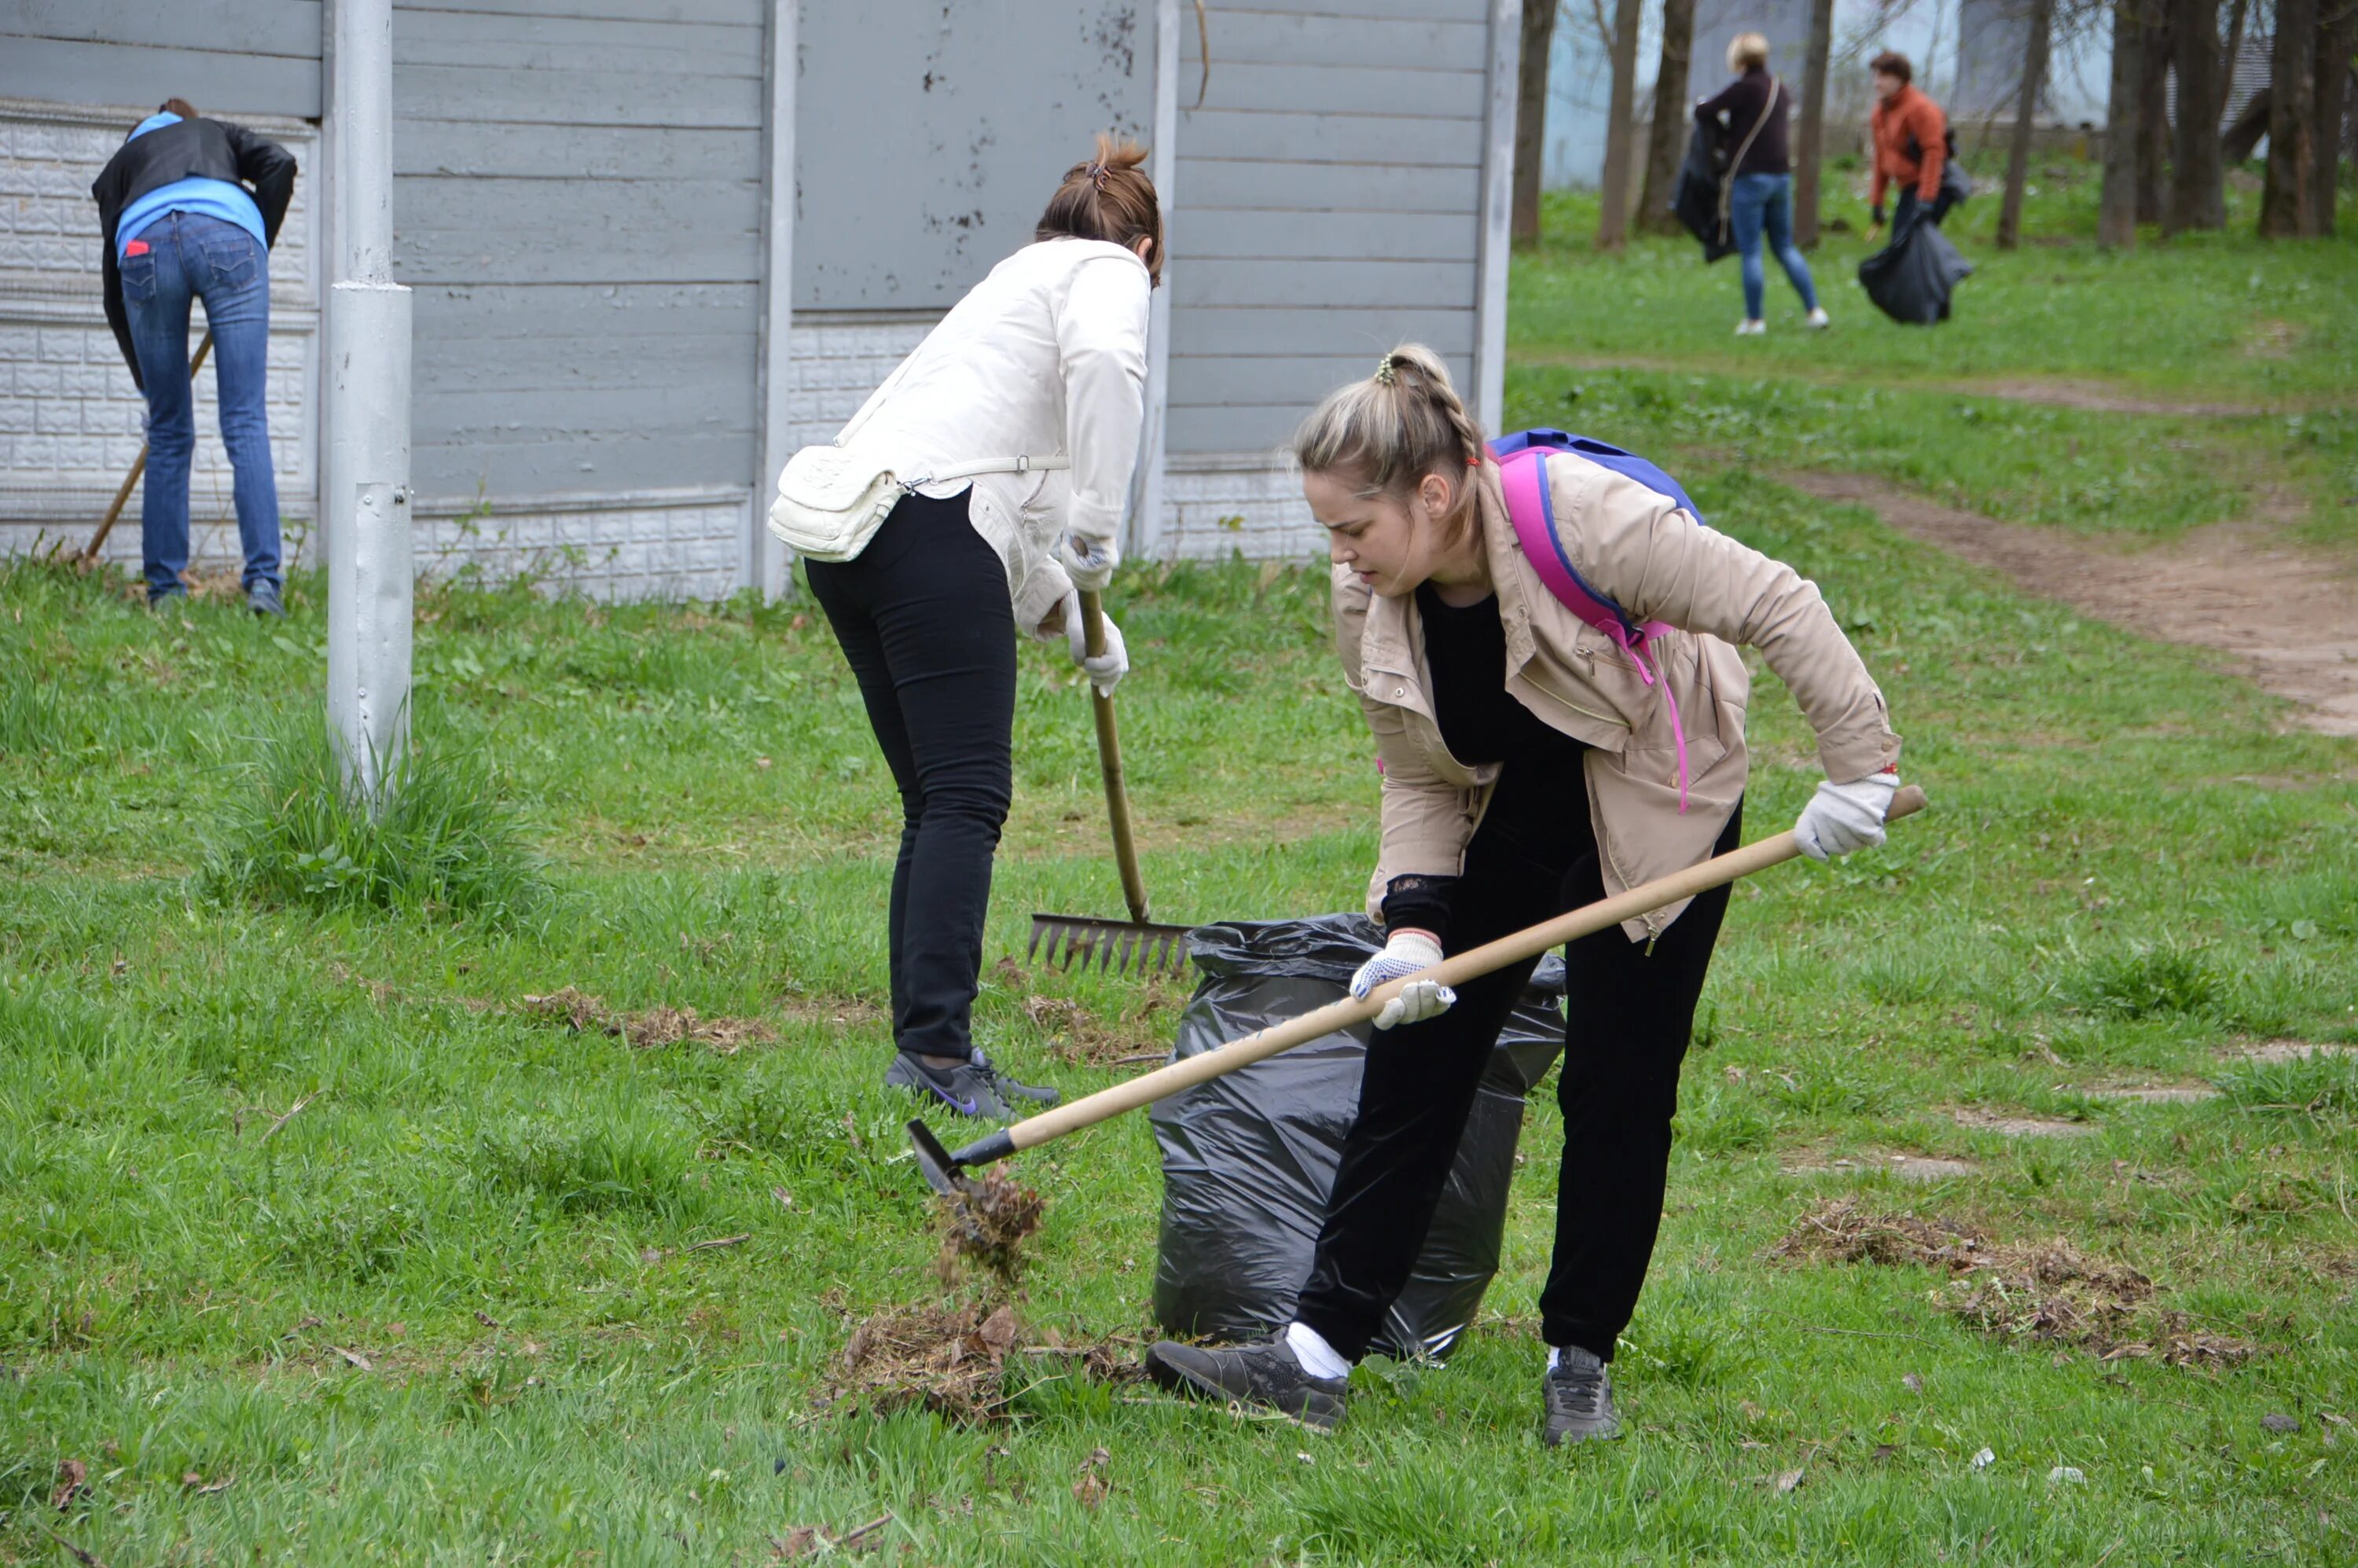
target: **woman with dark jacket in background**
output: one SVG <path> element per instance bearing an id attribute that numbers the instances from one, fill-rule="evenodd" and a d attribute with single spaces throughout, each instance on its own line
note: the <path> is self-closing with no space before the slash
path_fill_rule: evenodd
<path id="1" fill-rule="evenodd" d="M 1808 327 L 1823 330 L 1830 319 L 1817 299 L 1811 270 L 1793 243 L 1788 122 L 1792 102 L 1790 92 L 1767 70 L 1770 46 L 1761 33 L 1747 31 L 1731 41 L 1726 59 L 1736 78 L 1716 96 L 1700 103 L 1693 113 L 1698 123 L 1723 124 L 1730 152 L 1741 151 L 1729 173 L 1726 215 L 1740 257 L 1746 312 L 1736 335 L 1765 334 L 1763 233 L 1806 309 Z"/>
<path id="2" fill-rule="evenodd" d="M 250 606 L 257 614 L 281 614 L 280 524 L 265 404 L 268 332 L 268 251 L 284 222 L 297 168 L 287 149 L 234 124 L 202 118 L 188 102 L 174 97 L 134 129 L 91 189 L 101 212 L 104 311 L 146 404 L 148 458 L 142 504 L 144 567 L 150 605 L 187 593 L 182 579 L 189 550 L 189 485 L 195 435 L 188 336 L 192 299 L 202 298 L 212 340 L 221 433 L 233 469 L 233 494 L 244 561 L 242 581 Z"/>

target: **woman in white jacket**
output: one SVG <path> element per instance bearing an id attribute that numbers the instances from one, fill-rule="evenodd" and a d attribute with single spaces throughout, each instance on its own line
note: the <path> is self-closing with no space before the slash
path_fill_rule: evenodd
<path id="1" fill-rule="evenodd" d="M 1109 691 L 1128 667 L 1120 631 L 1106 621 L 1107 653 L 1091 660 L 1083 649 L 1076 589 L 1102 589 L 1113 569 L 1141 423 L 1150 291 L 1160 281 L 1160 211 L 1138 146 L 1100 136 L 1094 158 L 1067 171 L 1029 244 L 994 267 L 887 379 L 835 441 L 860 471 L 893 474 L 906 492 L 851 559 L 806 561 L 808 581 L 844 650 L 902 797 L 904 823 L 889 901 L 890 989 L 897 1054 L 884 1082 L 928 1094 L 963 1114 L 1010 1118 L 1009 1096 L 1053 1103 L 1057 1094 L 1000 1076 L 970 1038 L 994 851 L 1011 803 L 1017 627 L 1044 637 L 1063 636 L 1098 689 Z M 928 477 L 1021 458 L 1025 469 L 932 481 Z"/>

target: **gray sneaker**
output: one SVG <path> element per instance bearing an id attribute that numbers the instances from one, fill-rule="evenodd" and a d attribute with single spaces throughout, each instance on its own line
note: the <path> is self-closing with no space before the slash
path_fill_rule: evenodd
<path id="1" fill-rule="evenodd" d="M 1612 1402 L 1609 1367 L 1595 1355 L 1576 1347 L 1563 1347 L 1557 1365 L 1545 1372 L 1543 1379 L 1544 1426 L 1541 1442 L 1552 1448 L 1567 1442 L 1616 1439 L 1622 1433 Z"/>
<path id="2" fill-rule="evenodd" d="M 1346 1411 L 1347 1379 L 1316 1378 L 1305 1370 L 1281 1333 L 1270 1340 L 1242 1346 L 1207 1346 L 1160 1341 L 1146 1354 L 1145 1369 L 1157 1384 L 1168 1390 L 1226 1401 L 1232 1408 L 1260 1408 L 1277 1411 L 1315 1431 L 1331 1431 L 1341 1423 Z"/>
<path id="3" fill-rule="evenodd" d="M 246 598 L 249 610 L 258 617 L 272 618 L 284 617 L 285 612 L 279 587 L 266 579 L 258 579 L 246 589 Z"/>
<path id="4" fill-rule="evenodd" d="M 930 1095 L 961 1115 L 1005 1121 L 1017 1119 L 1025 1113 L 1011 1108 L 1007 1102 L 1010 1097 L 1054 1105 L 1062 1098 L 1055 1088 L 1023 1084 L 1000 1075 L 978 1046 L 967 1061 L 946 1068 L 936 1067 L 916 1054 L 900 1051 L 882 1078 L 886 1087 L 910 1089 Z"/>

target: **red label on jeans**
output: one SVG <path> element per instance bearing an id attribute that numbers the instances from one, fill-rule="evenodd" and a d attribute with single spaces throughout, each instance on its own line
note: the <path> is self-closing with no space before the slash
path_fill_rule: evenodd
<path id="1" fill-rule="evenodd" d="M 143 240 L 133 240 L 126 243 L 124 253 L 124 258 L 147 254 L 150 251 L 150 245 Z"/>

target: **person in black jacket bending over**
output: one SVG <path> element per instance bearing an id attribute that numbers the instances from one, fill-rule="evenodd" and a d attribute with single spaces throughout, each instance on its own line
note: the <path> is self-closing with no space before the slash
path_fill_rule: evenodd
<path id="1" fill-rule="evenodd" d="M 1693 114 L 1698 122 L 1725 124 L 1726 145 L 1742 152 L 1730 170 L 1725 215 L 1739 254 L 1746 313 L 1736 335 L 1765 334 L 1763 233 L 1801 300 L 1810 328 L 1823 329 L 1830 319 L 1817 299 L 1810 269 L 1793 243 L 1788 121 L 1793 101 L 1783 84 L 1768 72 L 1769 44 L 1759 32 L 1746 32 L 1730 41 L 1726 62 L 1737 77 L 1715 97 L 1699 103 Z"/>
<path id="2" fill-rule="evenodd" d="M 104 312 L 146 403 L 147 466 L 142 504 L 143 554 L 149 604 L 187 593 L 182 578 L 189 550 L 189 485 L 195 434 L 188 335 L 192 299 L 202 298 L 213 342 L 221 432 L 233 469 L 233 495 L 244 559 L 243 588 L 256 614 L 282 614 L 279 518 L 265 404 L 268 322 L 268 251 L 284 222 L 297 169 L 287 149 L 236 124 L 203 118 L 183 99 L 172 98 L 133 131 L 91 188 L 102 217 Z"/>

